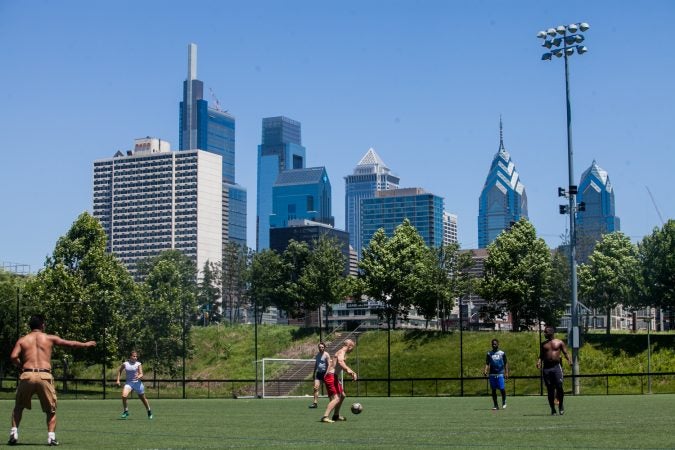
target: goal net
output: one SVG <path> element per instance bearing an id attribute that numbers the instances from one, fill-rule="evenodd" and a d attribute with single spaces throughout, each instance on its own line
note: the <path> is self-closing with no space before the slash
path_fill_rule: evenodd
<path id="1" fill-rule="evenodd" d="M 313 372 L 315 363 L 315 359 L 295 359 L 263 358 L 259 363 L 260 365 L 262 381 L 262 398 L 284 398 L 313 396 Z M 320 394 L 325 395 L 325 390 L 322 384 Z"/>

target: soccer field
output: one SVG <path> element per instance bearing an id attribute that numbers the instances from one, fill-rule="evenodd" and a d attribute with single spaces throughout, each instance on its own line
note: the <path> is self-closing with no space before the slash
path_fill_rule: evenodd
<path id="1" fill-rule="evenodd" d="M 346 407 L 347 422 L 326 424 L 319 421 L 327 400 L 321 399 L 319 409 L 307 409 L 309 399 L 151 400 L 155 420 L 148 420 L 141 402 L 135 398 L 130 400 L 130 417 L 126 420 L 118 419 L 122 403 L 118 400 L 64 400 L 59 403 L 57 437 L 61 445 L 71 449 L 212 448 L 334 448 L 338 447 L 396 449 L 427 448 L 626 449 L 648 448 L 655 449 L 675 449 L 675 436 L 672 432 L 675 418 L 675 395 L 616 396 L 566 396 L 566 415 L 550 417 L 546 397 L 510 397 L 507 410 L 491 411 L 492 401 L 489 397 L 475 398 L 347 398 L 345 407 L 357 400 L 363 404 L 364 412 L 356 417 Z M 43 445 L 47 442 L 44 416 L 35 399 L 32 411 L 25 411 L 20 431 L 19 445 Z M 8 421 L 4 440 L 8 434 L 12 401 L 0 401 L 1 412 Z"/>

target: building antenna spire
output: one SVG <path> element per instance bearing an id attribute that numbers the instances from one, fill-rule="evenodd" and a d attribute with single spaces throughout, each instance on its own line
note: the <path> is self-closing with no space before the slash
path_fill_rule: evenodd
<path id="1" fill-rule="evenodd" d="M 500 120 L 499 124 L 500 130 L 500 142 L 499 151 L 505 150 L 503 142 L 503 129 L 502 116 L 500 113 Z"/>

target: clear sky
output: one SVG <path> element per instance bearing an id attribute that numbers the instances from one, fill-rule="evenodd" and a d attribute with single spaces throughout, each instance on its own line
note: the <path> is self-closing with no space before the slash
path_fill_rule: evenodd
<path id="1" fill-rule="evenodd" d="M 647 190 L 648 186 L 664 220 L 675 217 L 675 59 L 671 51 L 675 6 L 674 1 L 457 1 L 279 0 L 259 1 L 68 1 L 0 0 L 0 149 L 0 261 L 28 264 L 36 272 L 81 211 L 92 211 L 93 161 L 132 148 L 134 139 L 148 135 L 165 139 L 178 149 L 178 109 L 187 72 L 187 45 L 198 44 L 198 78 L 205 82 L 205 97 L 212 105 L 211 88 L 222 108 L 236 116 L 236 181 L 248 189 L 248 243 L 255 246 L 256 158 L 263 117 L 283 115 L 301 122 L 308 166 L 326 166 L 332 185 L 335 226 L 344 229 L 344 179 L 372 146 L 406 187 L 420 187 L 445 198 L 446 209 L 458 215 L 460 244 L 465 248 L 477 247 L 478 198 L 499 142 L 499 116 L 503 116 L 505 144 L 527 189 L 530 221 L 550 246 L 557 246 L 569 220 L 558 213 L 557 187 L 568 183 L 563 59 L 539 60 L 544 50 L 535 35 L 541 29 L 583 21 L 592 25 L 586 36 L 587 54 L 570 58 L 575 182 L 594 160 L 608 172 L 616 193 L 616 211 L 623 231 L 636 242 L 662 223 Z"/>

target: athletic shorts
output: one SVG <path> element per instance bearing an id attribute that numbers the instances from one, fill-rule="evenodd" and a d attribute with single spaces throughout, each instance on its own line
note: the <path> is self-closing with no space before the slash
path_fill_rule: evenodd
<path id="1" fill-rule="evenodd" d="M 489 377 L 490 385 L 492 389 L 497 389 L 504 390 L 505 388 L 505 379 L 503 374 L 490 374 Z"/>
<path id="2" fill-rule="evenodd" d="M 563 382 L 563 373 L 560 364 L 558 364 L 552 367 L 543 369 L 543 377 L 544 381 L 547 386 L 562 386 Z"/>
<path id="3" fill-rule="evenodd" d="M 51 373 L 43 372 L 23 372 L 20 376 L 16 393 L 15 406 L 31 410 L 31 399 L 34 394 L 38 395 L 43 412 L 48 413 L 55 413 L 57 405 L 57 397 L 53 381 L 53 377 Z"/>
<path id="4" fill-rule="evenodd" d="M 319 372 L 317 371 L 315 375 L 315 380 L 322 381 L 324 381 L 324 379 L 326 372 Z"/>
<path id="5" fill-rule="evenodd" d="M 139 395 L 144 395 L 144 386 L 142 382 L 143 381 L 138 380 L 136 381 L 129 381 L 125 383 L 124 389 L 127 390 L 131 390 L 135 392 Z"/>
<path id="6" fill-rule="evenodd" d="M 326 373 L 324 377 L 324 383 L 326 384 L 327 394 L 329 397 L 333 397 L 335 395 L 344 395 L 344 390 L 342 384 L 339 380 L 334 373 Z"/>

